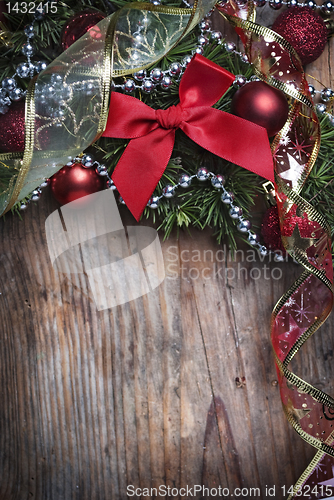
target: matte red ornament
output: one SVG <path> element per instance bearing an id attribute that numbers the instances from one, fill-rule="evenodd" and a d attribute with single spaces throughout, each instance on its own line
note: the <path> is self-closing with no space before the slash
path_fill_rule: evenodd
<path id="1" fill-rule="evenodd" d="M 266 246 L 272 250 L 277 251 L 281 251 L 284 256 L 286 255 L 286 251 L 282 243 L 278 211 L 277 205 L 276 205 L 269 208 L 264 215 L 262 222 L 261 229 L 261 234 L 264 242 Z"/>
<path id="2" fill-rule="evenodd" d="M 269 137 L 275 135 L 283 126 L 288 118 L 289 108 L 287 100 L 283 92 L 260 81 L 255 81 L 246 84 L 237 91 L 234 96 L 231 103 L 231 112 L 236 115 L 266 128 Z"/>
<path id="3" fill-rule="evenodd" d="M 280 14 L 275 21 L 272 27 L 273 30 L 285 38 L 297 52 L 303 65 L 309 64 L 317 59 L 322 53 L 327 41 L 327 28 L 322 18 L 309 7 L 291 7 Z"/>
<path id="4" fill-rule="evenodd" d="M 60 204 L 64 205 L 78 199 L 102 190 L 104 186 L 104 179 L 95 172 L 94 168 L 85 168 L 79 163 L 74 163 L 70 166 L 65 166 L 54 175 L 51 179 L 51 190 L 54 197 Z"/>
<path id="5" fill-rule="evenodd" d="M 67 49 L 76 41 L 88 31 L 90 31 L 92 37 L 95 38 L 103 37 L 98 27 L 94 28 L 96 24 L 106 17 L 102 12 L 89 9 L 86 10 L 78 13 L 71 18 L 69 20 L 63 29 L 61 37 L 61 43 L 63 50 Z"/>

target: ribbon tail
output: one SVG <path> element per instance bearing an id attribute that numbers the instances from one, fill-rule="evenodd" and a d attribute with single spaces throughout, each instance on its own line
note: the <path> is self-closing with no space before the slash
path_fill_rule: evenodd
<path id="1" fill-rule="evenodd" d="M 163 173 L 171 156 L 173 150 L 175 138 L 175 129 L 168 130 L 159 128 L 145 136 L 132 139 L 127 146 L 112 175 L 112 179 L 125 203 L 137 221 L 138 221 L 146 205 Z"/>
<path id="2" fill-rule="evenodd" d="M 249 121 L 214 108 L 202 107 L 189 109 L 191 116 L 187 122 L 183 122 L 180 126 L 184 133 L 195 142 L 212 153 L 253 172 L 262 177 L 274 182 L 274 177 L 273 160 L 268 137 L 266 129 L 256 124 Z"/>

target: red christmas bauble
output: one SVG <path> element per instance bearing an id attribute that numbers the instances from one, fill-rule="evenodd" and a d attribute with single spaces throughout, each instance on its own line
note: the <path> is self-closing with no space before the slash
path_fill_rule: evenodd
<path id="1" fill-rule="evenodd" d="M 327 41 L 327 28 L 322 18 L 309 7 L 291 7 L 279 15 L 276 19 L 272 27 L 273 30 L 285 38 L 291 44 L 298 54 L 303 65 L 308 64 L 317 59 L 323 51 Z"/>
<path id="2" fill-rule="evenodd" d="M 0 150 L 3 152 L 16 152 L 23 151 L 25 143 L 24 139 L 25 135 L 25 104 L 22 100 L 21 102 L 12 103 L 7 113 L 0 116 Z"/>
<path id="3" fill-rule="evenodd" d="M 284 256 L 286 255 L 286 251 L 282 243 L 279 219 L 278 210 L 277 206 L 273 206 L 268 209 L 264 215 L 262 222 L 261 229 L 261 234 L 264 242 L 266 246 L 272 250 L 277 251 L 281 251 Z"/>
<path id="4" fill-rule="evenodd" d="M 24 100 L 19 102 L 15 102 L 11 104 L 6 114 L 0 116 L 0 152 L 17 152 L 24 151 L 25 143 L 25 104 Z M 38 141 L 35 141 L 42 150 L 47 150 L 49 143 L 49 129 L 45 128 L 38 136 Z M 35 121 L 35 130 L 38 130 L 44 122 L 38 118 Z"/>
<path id="5" fill-rule="evenodd" d="M 98 28 L 92 28 L 106 16 L 102 12 L 88 9 L 78 13 L 71 18 L 69 20 L 63 29 L 61 37 L 61 43 L 63 50 L 67 49 L 76 41 L 88 31 L 91 31 L 91 37 L 96 38 L 102 37 L 102 35 Z"/>
<path id="6" fill-rule="evenodd" d="M 267 129 L 268 135 L 270 137 L 276 134 L 284 125 L 288 117 L 289 108 L 287 100 L 283 92 L 261 81 L 255 81 L 246 84 L 237 91 L 234 96 L 231 103 L 231 113 L 255 123 Z"/>
<path id="7" fill-rule="evenodd" d="M 70 166 L 65 166 L 54 175 L 51 179 L 51 190 L 55 198 L 60 204 L 64 205 L 83 197 L 102 190 L 104 186 L 104 179 L 95 172 L 94 168 L 85 168 L 79 163 L 74 163 Z"/>

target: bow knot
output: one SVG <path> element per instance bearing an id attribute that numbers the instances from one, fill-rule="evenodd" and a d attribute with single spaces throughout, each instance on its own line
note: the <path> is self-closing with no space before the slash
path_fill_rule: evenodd
<path id="1" fill-rule="evenodd" d="M 167 165 L 173 151 L 176 129 L 180 129 L 192 140 L 212 153 L 244 167 L 274 182 L 273 169 L 273 162 L 266 129 L 255 124 L 212 107 L 222 96 L 234 81 L 234 75 L 197 53 L 188 65 L 180 82 L 179 91 L 180 103 L 165 110 L 155 110 L 133 97 L 113 92 L 110 99 L 110 109 L 106 129 L 102 136 L 131 139 L 117 165 L 112 178 L 127 206 L 138 220 Z"/>
<path id="2" fill-rule="evenodd" d="M 164 129 L 176 129 L 180 127 L 181 122 L 185 120 L 184 111 L 180 104 L 175 106 L 171 106 L 165 110 L 159 109 L 155 111 L 155 115 L 156 119 L 160 126 Z"/>

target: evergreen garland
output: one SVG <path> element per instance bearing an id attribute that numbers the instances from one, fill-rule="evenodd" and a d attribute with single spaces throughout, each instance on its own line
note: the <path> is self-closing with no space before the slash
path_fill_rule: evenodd
<path id="1" fill-rule="evenodd" d="M 228 215 L 228 209 L 220 201 L 220 192 L 213 188 L 209 182 L 193 181 L 192 186 L 184 190 L 181 187 L 171 199 L 162 199 L 156 211 L 146 207 L 142 216 L 158 223 L 167 238 L 174 227 L 185 228 L 193 226 L 203 229 L 207 226 L 212 227 L 218 242 L 227 239 L 232 248 L 236 248 L 235 235 L 242 236 L 237 230 L 234 222 Z M 189 139 L 182 131 L 178 130 L 172 157 L 154 193 L 160 195 L 164 185 L 177 183 L 181 173 L 195 174 L 200 166 L 206 166 L 211 172 L 223 174 L 226 179 L 225 188 L 235 194 L 235 204 L 242 208 L 247 218 L 257 196 L 261 190 L 263 179 L 206 151 Z M 108 14 L 127 4 L 125 0 L 77 0 L 59 0 L 57 4 L 57 14 L 47 14 L 36 25 L 33 42 L 36 50 L 33 60 L 43 59 L 50 62 L 61 53 L 60 38 L 63 27 L 72 16 L 88 8 L 102 11 Z M 328 220 L 334 233 L 334 186 L 332 173 L 334 137 L 334 130 L 326 117 L 321 117 L 322 142 L 318 158 L 301 195 L 308 201 Z M 0 81 L 7 76 L 12 76 L 18 63 L 26 60 L 19 51 L 26 39 L 23 28 L 33 20 L 33 14 L 13 14 L 5 14 L 11 27 L 13 47 L 0 47 Z M 212 39 L 204 49 L 204 56 L 236 75 L 242 73 L 248 80 L 252 75 L 252 69 L 250 65 L 242 61 L 238 54 L 226 52 L 223 45 Z M 128 141 L 119 139 L 102 138 L 89 148 L 97 160 L 105 162 L 111 174 L 124 150 Z M 158 89 L 151 94 L 144 94 L 138 90 L 133 94 L 154 109 L 165 109 L 178 103 L 178 82 L 176 78 L 169 90 Z M 196 29 L 192 32 L 167 54 L 157 65 L 163 70 L 167 69 L 173 61 L 179 62 L 193 51 L 200 31 Z M 231 100 L 236 90 L 232 86 L 214 107 L 229 112 Z M 179 7 L 184 6 L 180 1 L 167 4 Z M 1 172 L 0 185 L 7 182 Z M 27 80 L 22 80 L 19 84 L 27 86 Z M 123 83 L 126 77 L 114 82 Z M 15 0 L 10 0 L 11 5 L 15 5 Z M 18 204 L 14 207 L 18 212 Z"/>

